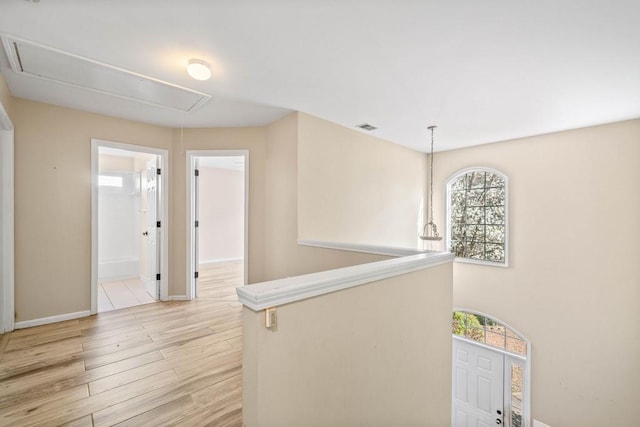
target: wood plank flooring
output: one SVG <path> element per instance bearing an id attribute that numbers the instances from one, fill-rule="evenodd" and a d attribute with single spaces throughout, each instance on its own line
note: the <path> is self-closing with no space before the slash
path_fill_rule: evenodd
<path id="1" fill-rule="evenodd" d="M 233 262 L 203 267 L 200 271 L 198 300 L 186 302 L 160 302 L 101 313 L 96 316 L 14 331 L 0 336 L 0 426 L 109 426 L 113 425 L 140 426 L 178 425 L 191 426 L 242 426 L 241 402 L 242 388 L 241 378 L 242 340 L 241 307 L 236 298 L 235 288 L 242 285 L 242 262 Z"/>

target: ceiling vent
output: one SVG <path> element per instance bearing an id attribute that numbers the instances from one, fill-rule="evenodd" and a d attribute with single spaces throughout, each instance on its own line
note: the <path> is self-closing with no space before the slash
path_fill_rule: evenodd
<path id="1" fill-rule="evenodd" d="M 378 128 L 374 126 L 367 123 L 365 123 L 355 126 L 366 131 L 372 131 L 377 129 Z"/>
<path id="2" fill-rule="evenodd" d="M 83 57 L 8 36 L 1 36 L 2 42 L 13 72 L 76 87 L 125 99 L 185 112 L 193 111 L 210 99 L 210 95 L 205 94 Z"/>

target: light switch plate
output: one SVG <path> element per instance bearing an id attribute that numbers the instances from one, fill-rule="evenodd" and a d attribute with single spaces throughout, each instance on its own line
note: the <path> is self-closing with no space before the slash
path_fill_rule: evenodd
<path id="1" fill-rule="evenodd" d="M 265 309 L 265 327 L 268 329 L 273 329 L 277 326 L 277 321 L 276 308 L 272 307 L 270 308 Z"/>

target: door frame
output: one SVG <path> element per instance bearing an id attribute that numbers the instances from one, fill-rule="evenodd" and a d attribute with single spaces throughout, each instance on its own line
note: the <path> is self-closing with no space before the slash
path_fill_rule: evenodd
<path id="1" fill-rule="evenodd" d="M 169 163 L 169 150 L 91 138 L 91 178 L 92 182 L 91 201 L 91 314 L 96 314 L 98 309 L 98 205 L 99 147 L 105 147 L 119 149 L 135 152 L 160 156 L 160 163 L 162 170 L 160 177 L 160 216 L 162 223 L 160 235 L 161 266 L 160 293 L 160 301 L 168 301 L 168 281 L 169 275 L 168 266 L 169 230 Z"/>
<path id="2" fill-rule="evenodd" d="M 196 292 L 196 285 L 194 259 L 196 251 L 195 248 L 195 203 L 196 199 L 195 190 L 195 178 L 194 174 L 196 159 L 198 157 L 219 157 L 240 156 L 244 157 L 244 257 L 243 262 L 244 264 L 243 285 L 247 285 L 248 279 L 249 227 L 249 150 L 187 150 L 186 153 L 186 194 L 187 198 L 186 203 L 186 208 L 187 212 L 186 219 L 187 252 L 186 257 L 186 281 L 187 285 L 186 294 L 186 299 L 190 300 L 194 299 Z"/>
<path id="3" fill-rule="evenodd" d="M 526 342 L 526 357 L 513 353 L 504 350 L 455 335 L 452 335 L 452 350 L 453 348 L 453 342 L 457 340 L 499 353 L 504 356 L 503 373 L 504 403 L 505 412 L 504 419 L 508 417 L 510 424 L 511 410 L 511 371 L 507 369 L 507 362 L 515 362 L 523 366 L 524 387 L 523 410 L 523 427 L 531 427 L 531 370 L 532 346 L 531 341 L 516 329 L 512 327 L 507 323 L 491 315 L 475 310 L 458 307 L 454 307 L 452 312 L 466 312 L 482 316 L 500 323 L 514 332 Z M 452 351 L 452 365 L 454 362 L 455 353 Z M 451 411 L 453 412 L 453 399 Z M 453 365 L 451 369 L 456 369 Z M 511 425 L 506 423 L 503 425 Z"/>
<path id="4" fill-rule="evenodd" d="M 14 330 L 15 322 L 15 273 L 14 216 L 14 126 L 4 106 L 0 102 L 0 146 L 2 163 L 1 168 L 1 174 L 0 209 L 2 209 L 2 238 L 0 244 L 0 252 L 2 271 L 0 278 L 0 290 L 2 297 L 2 305 L 0 309 L 0 334 Z"/>

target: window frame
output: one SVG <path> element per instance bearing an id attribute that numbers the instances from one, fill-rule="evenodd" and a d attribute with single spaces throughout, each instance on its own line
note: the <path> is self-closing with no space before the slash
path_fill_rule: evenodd
<path id="1" fill-rule="evenodd" d="M 494 174 L 500 177 L 504 182 L 504 195 L 505 219 L 504 232 L 505 236 L 504 243 L 504 263 L 493 261 L 467 258 L 455 256 L 456 262 L 505 268 L 509 268 L 509 242 L 510 238 L 509 233 L 509 180 L 507 175 L 500 171 L 492 168 L 481 166 L 475 166 L 462 169 L 456 172 L 447 179 L 445 183 L 445 204 L 446 208 L 445 215 L 445 251 L 451 251 L 451 199 L 450 195 L 452 183 L 462 176 L 471 172 L 485 172 Z"/>

